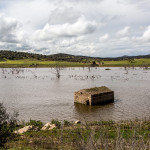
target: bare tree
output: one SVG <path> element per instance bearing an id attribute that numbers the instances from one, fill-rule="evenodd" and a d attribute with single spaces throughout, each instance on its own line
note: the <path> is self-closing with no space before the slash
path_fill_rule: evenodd
<path id="1" fill-rule="evenodd" d="M 53 67 L 54 72 L 53 72 L 56 76 L 58 79 L 59 79 L 61 75 L 60 76 L 61 69 L 62 71 L 64 67 L 60 66 L 61 65 L 57 63 L 55 66 L 56 67 Z"/>

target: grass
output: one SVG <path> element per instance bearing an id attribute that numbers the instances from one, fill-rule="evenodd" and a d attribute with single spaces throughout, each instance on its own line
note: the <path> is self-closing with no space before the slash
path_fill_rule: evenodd
<path id="1" fill-rule="evenodd" d="M 150 120 L 136 120 L 134 121 L 122 121 L 118 122 L 110 121 L 100 121 L 88 122 L 84 124 L 73 125 L 67 121 L 67 126 L 61 126 L 61 128 L 54 129 L 49 131 L 31 131 L 17 136 L 12 140 L 8 141 L 6 145 L 5 146 L 6 149 L 14 150 L 21 149 L 31 149 L 44 150 L 48 149 L 57 150 L 66 150 L 64 149 L 71 150 L 92 150 L 107 149 L 112 150 L 117 149 L 121 150 L 122 149 L 149 149 L 150 147 Z"/>
<path id="2" fill-rule="evenodd" d="M 86 67 L 91 66 L 91 63 L 75 62 L 55 61 L 46 61 L 36 60 L 27 59 L 23 60 L 12 60 L 0 61 L 0 68 L 26 68 L 43 67 L 53 67 L 57 66 L 62 67 Z M 99 66 L 104 67 L 122 67 L 126 66 L 133 67 L 140 67 L 146 65 L 150 67 L 150 59 L 148 58 L 143 58 L 139 59 L 134 59 L 134 61 L 132 62 L 127 61 L 129 60 L 115 61 L 103 61 L 103 64 Z"/>
<path id="3" fill-rule="evenodd" d="M 101 92 L 110 92 L 111 90 L 104 86 L 100 86 L 102 87 L 97 87 L 86 89 L 84 89 L 85 91 L 90 93 Z"/>
<path id="4" fill-rule="evenodd" d="M 50 61 L 45 61 L 35 60 L 31 60 L 25 59 L 27 60 L 14 60 L 0 61 L 0 68 L 29 68 L 42 67 L 40 68 L 45 67 L 53 67 L 57 66 L 62 67 L 85 67 L 90 65 L 91 64 L 86 64 L 75 62 L 66 62 L 62 61 L 64 62 Z"/>
<path id="5" fill-rule="evenodd" d="M 117 61 L 102 61 L 105 63 L 101 66 L 108 67 L 122 67 L 127 66 L 132 67 L 132 66 L 136 67 L 140 67 L 144 65 L 148 65 L 150 68 L 150 59 L 148 58 L 142 58 L 140 59 L 134 59 L 134 61 L 132 63 L 127 60 Z"/>

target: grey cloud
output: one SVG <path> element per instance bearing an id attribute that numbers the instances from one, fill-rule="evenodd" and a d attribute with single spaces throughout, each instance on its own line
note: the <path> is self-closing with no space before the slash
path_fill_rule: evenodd
<path id="1" fill-rule="evenodd" d="M 143 10 L 141 11 L 149 12 L 150 2 L 149 0 L 125 0 L 127 1 L 123 0 L 118 0 L 118 3 L 122 3 L 127 5 L 130 4 L 131 4 L 137 7 L 137 8 Z"/>
<path id="2" fill-rule="evenodd" d="M 2 15 L 0 15 L 0 34 L 4 34 L 4 35 L 9 32 L 9 33 L 13 31 L 15 29 L 19 27 L 20 25 L 17 21 L 16 19 L 11 18 L 7 18 Z"/>
<path id="3" fill-rule="evenodd" d="M 15 19 L 13 18 L 9 18 L 2 15 L 0 15 L 0 37 L 1 41 L 11 43 L 17 43 L 18 40 L 15 34 L 16 31 L 19 27 L 20 29 L 21 24 Z"/>
<path id="4" fill-rule="evenodd" d="M 57 8 L 51 12 L 48 23 L 51 24 L 63 24 L 67 22 L 69 23 L 73 23 L 81 16 L 80 12 L 79 12 L 73 8 L 71 7 L 64 7 L 60 8 Z"/>
<path id="5" fill-rule="evenodd" d="M 7 36 L 5 35 L 6 36 L 1 35 L 0 38 L 2 42 L 11 43 L 18 43 L 19 42 L 15 35 L 11 34 L 7 34 Z"/>

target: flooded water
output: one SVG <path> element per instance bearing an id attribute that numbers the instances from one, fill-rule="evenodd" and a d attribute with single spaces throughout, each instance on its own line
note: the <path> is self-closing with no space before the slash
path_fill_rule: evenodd
<path id="1" fill-rule="evenodd" d="M 5 69 L 0 69 L 0 102 L 3 102 L 6 107 L 10 112 L 17 111 L 19 112 L 19 120 L 26 120 L 32 119 L 41 120 L 45 122 L 52 120 L 50 119 L 69 120 L 75 120 L 77 119 L 89 121 L 94 120 L 116 120 L 114 121 L 139 118 L 150 117 L 150 70 L 144 70 L 141 68 L 130 69 L 126 70 L 123 68 L 109 68 L 112 70 L 104 70 L 107 68 L 91 68 L 89 71 L 89 68 L 66 68 L 60 71 L 60 79 L 56 78 L 55 69 L 45 68 L 40 68 L 14 69 L 9 68 Z M 101 106 L 88 106 L 80 104 L 74 104 L 74 92 L 84 88 L 96 87 L 97 86 L 106 86 L 113 90 L 115 94 L 115 102 L 113 103 Z"/>

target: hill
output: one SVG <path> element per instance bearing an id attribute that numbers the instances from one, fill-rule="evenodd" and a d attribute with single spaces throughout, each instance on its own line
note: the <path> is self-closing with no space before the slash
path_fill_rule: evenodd
<path id="1" fill-rule="evenodd" d="M 115 61 L 131 59 L 148 58 L 150 58 L 150 55 L 146 55 L 132 56 L 125 56 L 113 58 L 111 57 L 104 58 L 98 57 L 82 56 L 73 55 L 69 54 L 61 53 L 50 55 L 46 55 L 31 53 L 20 52 L 4 50 L 0 50 L 0 61 L 11 60 L 17 60 L 30 59 L 41 60 L 48 61 L 46 60 L 53 61 L 59 61 L 76 62 L 89 62 L 95 60 L 99 60 L 99 61 L 103 60 L 108 61 Z"/>
<path id="2" fill-rule="evenodd" d="M 1 50 L 0 53 L 0 60 L 2 61 L 3 59 L 3 61 L 7 59 L 10 60 L 16 60 L 31 59 L 38 59 L 36 60 L 43 59 L 44 59 L 48 56 L 43 55 L 30 53 L 20 52 L 13 51 Z"/>
<path id="3" fill-rule="evenodd" d="M 147 68 L 149 65 L 150 67 L 150 55 L 132 56 L 125 56 L 113 58 L 102 58 L 98 57 L 82 56 L 78 56 L 67 54 L 61 53 L 50 55 L 44 55 L 31 53 L 19 52 L 10 51 L 2 50 L 4 51 L 0 51 L 0 68 L 28 68 L 33 67 L 31 68 L 38 67 L 57 67 L 55 66 L 64 67 L 90 67 L 88 66 L 94 67 L 98 66 L 105 67 L 130 67 L 141 67 L 145 66 Z"/>

